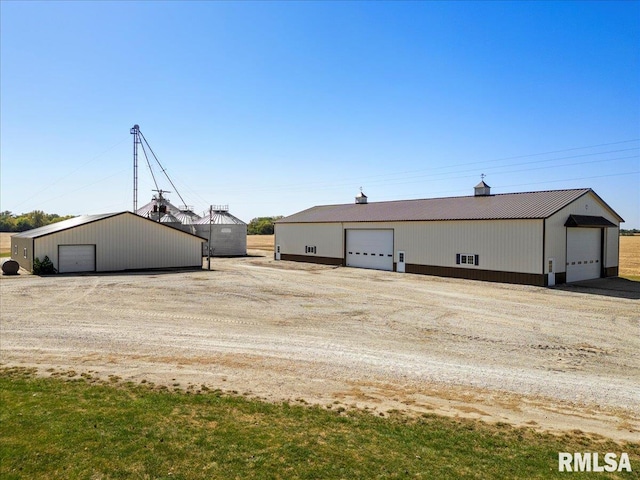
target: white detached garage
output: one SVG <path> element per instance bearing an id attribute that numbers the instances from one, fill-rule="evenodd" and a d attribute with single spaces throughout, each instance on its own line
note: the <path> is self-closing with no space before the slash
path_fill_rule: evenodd
<path id="1" fill-rule="evenodd" d="M 12 259 L 16 260 L 22 268 L 32 271 L 34 258 L 42 261 L 46 255 L 60 273 L 97 272 L 155 269 L 182 268 L 202 268 L 202 248 L 203 238 L 139 216 L 129 212 L 120 212 L 107 214 L 81 216 L 21 233 L 12 236 Z"/>

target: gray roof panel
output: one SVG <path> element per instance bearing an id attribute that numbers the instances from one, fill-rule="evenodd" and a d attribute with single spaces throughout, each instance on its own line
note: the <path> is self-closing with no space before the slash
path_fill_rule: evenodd
<path id="1" fill-rule="evenodd" d="M 12 235 L 12 237 L 25 238 L 37 238 L 52 234 L 69 229 L 99 221 L 108 218 L 128 214 L 134 215 L 142 220 L 155 223 L 187 235 L 194 236 L 203 240 L 207 240 L 203 237 L 187 232 L 164 223 L 159 223 L 145 217 L 140 216 L 128 211 L 90 215 L 84 215 L 76 217 L 63 221 Z"/>
<path id="2" fill-rule="evenodd" d="M 276 223 L 309 223 L 411 221 L 516 219 L 540 219 L 547 218 L 568 204 L 593 190 L 588 188 L 503 194 L 484 196 L 471 196 L 410 200 L 382 202 L 374 202 L 366 204 L 348 204 L 317 206 L 297 213 L 280 220 Z"/>

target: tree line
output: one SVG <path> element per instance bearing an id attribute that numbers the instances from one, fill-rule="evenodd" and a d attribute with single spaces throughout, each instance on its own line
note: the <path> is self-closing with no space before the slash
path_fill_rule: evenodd
<path id="1" fill-rule="evenodd" d="M 61 216 L 57 214 L 48 214 L 40 210 L 35 210 L 31 212 L 18 215 L 8 211 L 4 211 L 0 213 L 0 232 L 22 232 L 68 219 L 73 218 L 73 215 Z"/>
<path id="2" fill-rule="evenodd" d="M 247 233 L 250 235 L 270 235 L 274 234 L 274 222 L 284 217 L 282 216 L 273 216 L 271 217 L 258 217 L 251 220 L 247 227 Z"/>

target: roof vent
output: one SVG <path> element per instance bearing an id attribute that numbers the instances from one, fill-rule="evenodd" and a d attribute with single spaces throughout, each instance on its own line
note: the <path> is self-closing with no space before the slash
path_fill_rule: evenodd
<path id="1" fill-rule="evenodd" d="M 362 192 L 362 188 L 360 188 L 360 192 L 357 196 L 356 194 L 355 200 L 356 204 L 367 204 L 367 196 Z"/>
<path id="2" fill-rule="evenodd" d="M 480 183 L 474 187 L 474 195 L 477 196 L 489 196 L 490 194 L 490 186 L 485 183 L 483 179 L 484 179 L 484 175 L 485 174 L 481 175 L 482 179 Z"/>

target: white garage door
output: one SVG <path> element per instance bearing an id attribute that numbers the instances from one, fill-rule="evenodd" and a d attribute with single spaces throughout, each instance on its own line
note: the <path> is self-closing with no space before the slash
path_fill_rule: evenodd
<path id="1" fill-rule="evenodd" d="M 347 266 L 382 270 L 393 271 L 393 230 L 362 230 L 348 229 L 346 235 L 346 245 L 347 249 L 346 262 Z"/>
<path id="2" fill-rule="evenodd" d="M 601 266 L 601 229 L 597 228 L 567 228 L 567 282 L 572 282 L 596 278 L 600 278 Z"/>
<path id="3" fill-rule="evenodd" d="M 91 272 L 95 271 L 95 245 L 60 245 L 58 255 L 58 271 L 61 273 L 84 272 Z"/>

